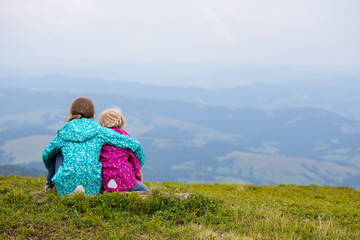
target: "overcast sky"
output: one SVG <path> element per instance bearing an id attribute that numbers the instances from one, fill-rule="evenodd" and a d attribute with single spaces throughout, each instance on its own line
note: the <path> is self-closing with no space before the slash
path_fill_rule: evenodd
<path id="1" fill-rule="evenodd" d="M 104 60 L 118 62 L 183 62 L 225 60 L 232 60 L 245 63 L 280 64 L 325 65 L 360 67 L 360 0 L 177 0 L 136 0 L 132 1 L 108 0 L 0 0 L 0 64 L 30 64 L 35 62 L 39 64 L 54 64 L 65 59 Z"/>

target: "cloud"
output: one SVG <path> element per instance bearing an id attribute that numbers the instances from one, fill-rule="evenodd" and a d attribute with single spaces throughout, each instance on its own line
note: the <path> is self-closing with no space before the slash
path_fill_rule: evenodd
<path id="1" fill-rule="evenodd" d="M 222 38 L 223 39 L 228 42 L 233 42 L 234 40 L 234 35 L 230 26 L 231 25 L 226 24 L 224 20 L 222 20 L 220 14 L 213 10 L 209 8 L 205 8 L 207 9 L 202 10 L 202 17 L 205 24 L 208 28 L 211 31 Z"/>
<path id="2" fill-rule="evenodd" d="M 357 11 L 360 3 L 354 0 L 343 2 L 331 0 L 305 1 L 265 0 L 253 1 L 237 0 L 217 1 L 213 0 L 175 1 L 144 0 L 134 1 L 112 0 L 103 1 L 97 0 L 35 0 L 31 1 L 21 0 L 1 0 L 0 5 L 0 55 L 1 59 L 32 58 L 71 58 L 98 59 L 121 61 L 203 61 L 226 59 L 247 62 L 274 64 L 323 64 L 359 66 L 360 60 L 360 48 L 358 43 L 360 39 L 360 16 Z"/>
<path id="3" fill-rule="evenodd" d="M 38 36 L 47 39 L 47 36 L 52 35 L 62 38 L 63 36 L 69 38 L 85 31 L 89 31 L 94 26 L 92 23 L 97 21 L 101 18 L 107 16 L 97 8 L 96 4 L 91 1 L 85 0 L 68 0 L 60 1 L 62 0 L 43 1 L 39 0 L 29 1 L 23 1 L 15 0 L 2 2 L 3 6 L 0 11 L 0 19 L 4 19 L 7 23 L 11 25 L 11 33 L 15 35 L 9 35 L 9 38 L 21 38 L 21 35 L 26 35 L 26 39 L 30 41 Z"/>

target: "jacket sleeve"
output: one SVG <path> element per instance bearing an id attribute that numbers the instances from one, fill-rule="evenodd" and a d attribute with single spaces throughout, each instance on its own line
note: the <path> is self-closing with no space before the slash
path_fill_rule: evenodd
<path id="1" fill-rule="evenodd" d="M 139 159 L 141 167 L 142 166 L 143 166 L 145 162 L 145 157 L 141 146 L 139 142 L 136 140 L 128 136 L 120 134 L 110 129 L 103 127 L 101 129 L 101 136 L 104 140 L 106 145 L 107 144 L 108 144 L 116 146 L 124 149 L 128 149 L 133 152 L 135 156 Z"/>
<path id="2" fill-rule="evenodd" d="M 60 140 L 58 136 L 56 135 L 55 137 L 48 145 L 44 150 L 42 153 L 42 158 L 45 166 L 48 170 L 48 168 L 50 164 L 51 159 L 56 156 L 56 155 L 60 149 Z"/>
<path id="3" fill-rule="evenodd" d="M 134 155 L 131 151 L 127 150 L 125 150 L 128 155 L 128 162 L 130 163 L 131 167 L 136 179 L 140 181 L 142 181 L 141 176 L 141 172 L 140 162 Z"/>

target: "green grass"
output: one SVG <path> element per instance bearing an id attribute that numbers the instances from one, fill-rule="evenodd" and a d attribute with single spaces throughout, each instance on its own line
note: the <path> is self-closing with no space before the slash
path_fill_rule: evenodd
<path id="1" fill-rule="evenodd" d="M 91 197 L 78 194 L 60 198 L 55 191 L 46 193 L 42 192 L 45 178 L 9 177 L 0 177 L 0 212 L 1 216 L 0 229 L 0 238 L 7 239 L 360 239 L 360 191 L 345 187 L 298 186 L 294 185 L 265 186 L 218 184 L 207 185 L 199 184 L 155 183 L 145 182 L 151 189 L 144 197 L 135 193 L 128 194 L 120 193 L 106 193 Z M 185 199 L 179 198 L 177 193 L 192 193 Z"/>

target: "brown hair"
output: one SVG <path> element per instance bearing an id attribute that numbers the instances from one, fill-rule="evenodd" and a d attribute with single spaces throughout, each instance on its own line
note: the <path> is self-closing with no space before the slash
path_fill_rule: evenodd
<path id="1" fill-rule="evenodd" d="M 126 124 L 126 120 L 119 109 L 108 109 L 101 113 L 100 117 L 99 118 L 99 124 L 105 127 L 112 128 L 124 129 L 124 128 Z"/>
<path id="2" fill-rule="evenodd" d="M 94 117 L 95 112 L 93 103 L 91 99 L 87 97 L 82 96 L 75 99 L 72 103 L 70 109 L 70 111 L 67 116 L 69 117 L 68 121 L 70 121 L 76 119 L 86 118 L 90 118 Z"/>

